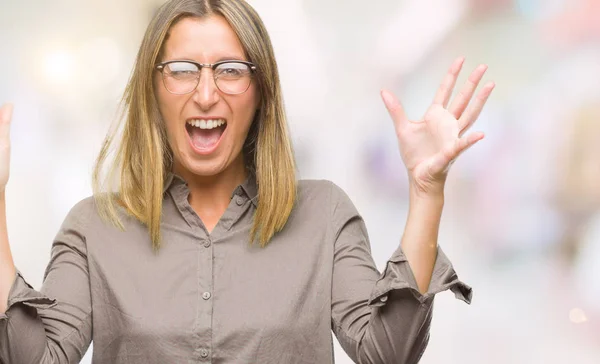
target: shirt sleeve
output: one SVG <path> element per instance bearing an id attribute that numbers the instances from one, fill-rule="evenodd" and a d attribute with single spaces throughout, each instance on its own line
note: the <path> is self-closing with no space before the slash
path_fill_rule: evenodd
<path id="1" fill-rule="evenodd" d="M 92 335 L 91 304 L 87 258 L 87 252 L 83 227 L 87 212 L 84 202 L 79 202 L 68 214 L 54 240 L 51 251 L 51 258 L 45 272 L 43 285 L 40 291 L 34 290 L 24 279 L 19 271 L 10 290 L 5 314 L 0 314 L 0 363 L 38 363 L 42 364 L 59 363 L 79 363 L 90 344 Z"/>
<path id="2" fill-rule="evenodd" d="M 334 243 L 334 257 L 332 287 L 332 328 L 342 347 L 352 360 L 360 364 L 413 364 L 419 361 L 428 343 L 434 295 L 450 288 L 458 298 L 470 304 L 472 295 L 472 289 L 460 281 L 449 260 L 439 248 L 428 293 L 424 294 L 419 293 L 414 276 L 401 248 L 397 249 L 387 263 L 384 272 L 380 274 L 372 258 L 369 239 L 364 222 L 347 195 L 336 185 L 332 184 L 331 199 L 331 232 Z"/>

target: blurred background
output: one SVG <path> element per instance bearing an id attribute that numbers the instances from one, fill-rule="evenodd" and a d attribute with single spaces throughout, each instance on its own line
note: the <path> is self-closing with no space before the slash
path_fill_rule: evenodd
<path id="1" fill-rule="evenodd" d="M 480 62 L 490 65 L 484 81 L 494 80 L 498 85 L 473 129 L 485 132 L 487 137 L 459 158 L 451 170 L 439 243 L 451 259 L 461 279 L 474 288 L 474 301 L 469 307 L 446 292 L 437 296 L 430 343 L 421 363 L 600 363 L 600 188 L 600 0 L 343 0 L 251 0 L 270 32 L 277 55 L 301 178 L 331 179 L 349 193 L 368 225 L 374 258 L 381 270 L 399 243 L 407 213 L 407 183 L 391 121 L 378 95 L 381 88 L 394 90 L 412 118 L 422 117 L 448 67 L 458 55 L 467 58 L 458 86 Z M 11 134 L 12 148 L 11 174 L 7 196 L 9 235 L 16 264 L 35 288 L 40 288 L 53 237 L 71 206 L 91 193 L 91 170 L 102 140 L 115 116 L 117 104 L 130 73 L 146 25 L 163 0 L 94 1 L 58 0 L 0 0 L 0 103 L 11 100 L 16 105 Z M 336 343 L 336 364 L 352 363 Z M 91 363 L 91 348 L 82 362 Z"/>

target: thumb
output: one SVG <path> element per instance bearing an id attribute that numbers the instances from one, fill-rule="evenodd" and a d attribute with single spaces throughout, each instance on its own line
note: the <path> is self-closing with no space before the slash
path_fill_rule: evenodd
<path id="1" fill-rule="evenodd" d="M 388 111 L 393 120 L 397 130 L 401 130 L 399 128 L 408 122 L 403 106 L 391 92 L 386 90 L 381 90 L 381 96 Z"/>

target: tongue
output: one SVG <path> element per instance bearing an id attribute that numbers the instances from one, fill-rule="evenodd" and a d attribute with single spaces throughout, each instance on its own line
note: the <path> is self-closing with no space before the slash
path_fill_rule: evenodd
<path id="1" fill-rule="evenodd" d="M 196 127 L 192 127 L 190 131 L 191 140 L 196 148 L 202 149 L 206 149 L 210 148 L 216 144 L 219 140 L 223 131 L 221 127 L 210 129 L 201 129 Z"/>

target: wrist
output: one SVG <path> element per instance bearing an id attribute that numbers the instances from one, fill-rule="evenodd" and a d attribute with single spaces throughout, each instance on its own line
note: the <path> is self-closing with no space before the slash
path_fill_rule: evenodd
<path id="1" fill-rule="evenodd" d="M 443 186 L 438 186 L 430 188 L 425 189 L 410 183 L 409 190 L 409 201 L 412 203 L 438 204 L 443 204 L 445 198 L 444 194 L 444 190 Z"/>

